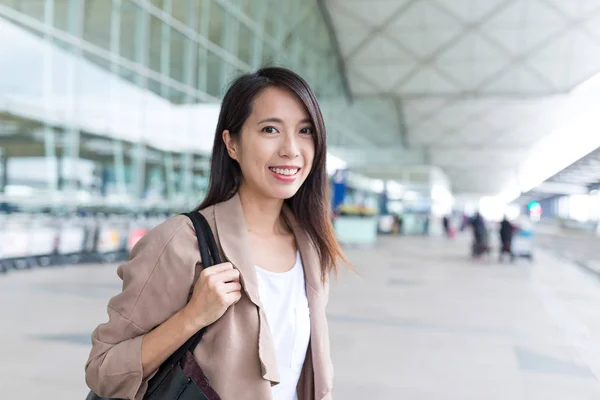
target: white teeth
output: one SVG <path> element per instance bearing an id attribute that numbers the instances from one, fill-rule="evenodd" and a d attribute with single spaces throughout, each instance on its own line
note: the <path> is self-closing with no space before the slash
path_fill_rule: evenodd
<path id="1" fill-rule="evenodd" d="M 270 168 L 270 169 L 278 174 L 283 175 L 290 176 L 295 175 L 298 171 L 298 169 L 292 169 L 274 168 Z"/>

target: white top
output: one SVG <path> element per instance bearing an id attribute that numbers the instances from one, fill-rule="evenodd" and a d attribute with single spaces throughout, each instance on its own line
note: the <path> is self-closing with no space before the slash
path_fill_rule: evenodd
<path id="1" fill-rule="evenodd" d="M 296 388 L 304 362 L 310 338 L 310 317 L 302 262 L 298 252 L 295 264 L 290 271 L 279 273 L 272 272 L 256 267 L 258 282 L 259 295 L 264 308 L 275 345 L 279 373 L 281 381 L 278 385 L 272 387 L 273 400 L 298 400 Z"/>

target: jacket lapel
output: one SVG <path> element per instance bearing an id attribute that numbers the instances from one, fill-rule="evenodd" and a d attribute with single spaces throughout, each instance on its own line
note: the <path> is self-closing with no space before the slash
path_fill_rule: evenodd
<path id="1" fill-rule="evenodd" d="M 242 285 L 249 300 L 259 308 L 259 338 L 258 349 L 263 378 L 275 382 L 280 382 L 273 339 L 268 325 L 266 315 L 259 297 L 257 276 L 252 260 L 252 254 L 246 221 L 243 212 L 239 197 L 236 193 L 230 200 L 215 205 L 215 219 L 218 238 L 224 254 L 228 261 L 232 263 L 240 272 Z"/>

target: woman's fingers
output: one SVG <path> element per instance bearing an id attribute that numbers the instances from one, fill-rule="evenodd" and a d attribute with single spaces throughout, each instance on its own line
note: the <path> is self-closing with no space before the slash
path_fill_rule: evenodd
<path id="1" fill-rule="evenodd" d="M 239 292 L 242 288 L 240 283 L 238 282 L 228 282 L 230 283 L 225 283 L 223 288 L 225 291 L 225 293 Z"/>

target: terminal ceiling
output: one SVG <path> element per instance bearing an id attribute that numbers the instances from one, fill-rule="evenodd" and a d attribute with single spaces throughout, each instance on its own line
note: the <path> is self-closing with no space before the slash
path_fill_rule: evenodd
<path id="1" fill-rule="evenodd" d="M 372 150 L 366 158 L 358 156 L 360 149 L 347 149 L 346 153 L 353 167 L 380 178 L 393 178 L 394 163 L 404 159 L 439 166 L 448 174 L 455 192 L 494 194 L 518 180 L 520 166 L 528 159 L 536 144 L 556 126 L 555 118 L 571 90 L 600 71 L 600 1 L 593 0 L 324 0 L 338 43 L 351 93 L 356 100 L 379 98 L 395 105 L 403 120 L 397 131 L 385 132 L 404 137 L 404 148 L 391 149 L 387 146 Z"/>

